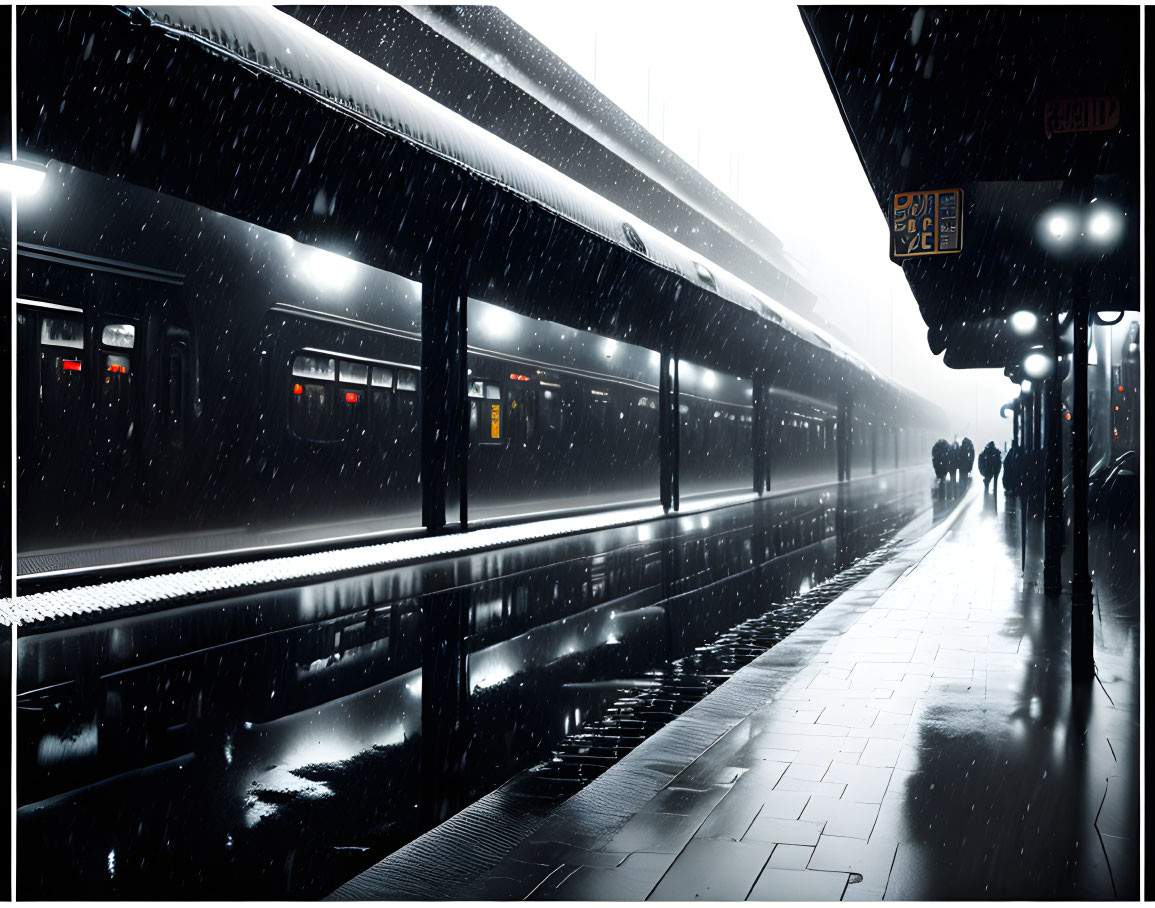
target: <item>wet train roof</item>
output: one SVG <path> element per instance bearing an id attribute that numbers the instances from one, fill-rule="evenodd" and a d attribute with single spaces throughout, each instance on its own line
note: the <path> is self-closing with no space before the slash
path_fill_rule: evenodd
<path id="1" fill-rule="evenodd" d="M 213 50 L 260 69 L 433 154 L 475 174 L 617 246 L 627 250 L 831 352 L 888 385 L 902 387 L 879 374 L 859 356 L 832 337 L 713 262 L 706 260 L 660 231 L 544 163 L 481 128 L 293 18 L 269 7 L 140 7 L 152 24 L 173 34 L 198 40 Z"/>

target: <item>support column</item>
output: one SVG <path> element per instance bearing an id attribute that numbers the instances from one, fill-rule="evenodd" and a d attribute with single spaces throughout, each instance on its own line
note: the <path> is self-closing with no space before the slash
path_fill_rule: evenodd
<path id="1" fill-rule="evenodd" d="M 672 507 L 674 511 L 678 511 L 680 506 L 680 442 L 681 428 L 680 393 L 680 379 L 676 346 L 673 351 L 672 360 L 673 364 L 671 409 L 672 419 L 671 439 L 672 461 L 671 485 L 672 491 Z"/>
<path id="2" fill-rule="evenodd" d="M 1072 316 L 1074 328 L 1073 379 L 1071 449 L 1073 493 L 1073 548 L 1071 653 L 1073 681 L 1080 683 L 1090 682 L 1094 675 L 1093 630 L 1093 592 L 1089 566 L 1089 523 L 1087 490 L 1088 474 L 1088 433 L 1087 369 L 1090 307 L 1089 275 L 1085 265 L 1077 275 Z"/>
<path id="3" fill-rule="evenodd" d="M 1043 409 L 1045 401 L 1045 381 L 1042 387 L 1037 385 L 1031 386 L 1034 408 L 1031 412 L 1031 417 L 1036 421 L 1032 430 L 1035 441 L 1035 455 L 1031 461 L 1031 474 L 1030 515 L 1037 519 L 1043 517 L 1043 488 L 1045 481 L 1043 473 L 1043 451 L 1045 444 L 1043 437 Z"/>
<path id="4" fill-rule="evenodd" d="M 771 457 L 769 425 L 771 417 L 765 377 L 761 372 L 756 372 L 752 378 L 753 390 L 752 406 L 753 412 L 752 440 L 753 450 L 753 490 L 759 495 L 770 489 L 770 461 Z"/>
<path id="5" fill-rule="evenodd" d="M 669 513 L 673 508 L 673 478 L 674 466 L 672 433 L 674 429 L 673 404 L 673 379 L 672 372 L 674 360 L 670 350 L 666 349 L 661 352 L 659 375 L 659 438 L 660 500 L 664 512 Z"/>
<path id="6" fill-rule="evenodd" d="M 1060 562 L 1063 542 L 1062 441 L 1062 388 L 1060 335 L 1057 315 L 1053 311 L 1050 315 L 1053 371 L 1046 383 L 1046 442 L 1045 447 L 1046 481 L 1044 511 L 1044 593 L 1055 597 L 1061 592 L 1062 586 Z"/>
<path id="7" fill-rule="evenodd" d="M 463 530 L 467 524 L 468 414 L 466 395 L 467 298 L 468 272 L 467 263 L 452 261 L 448 252 L 453 247 L 448 243 L 435 243 L 422 276 L 422 318 L 420 416 L 422 507 L 424 527 L 432 534 L 444 532 L 455 511 Z"/>
<path id="8" fill-rule="evenodd" d="M 841 395 L 839 402 L 836 424 L 836 454 L 838 466 L 838 482 L 850 481 L 851 436 L 851 406 L 848 396 Z"/>

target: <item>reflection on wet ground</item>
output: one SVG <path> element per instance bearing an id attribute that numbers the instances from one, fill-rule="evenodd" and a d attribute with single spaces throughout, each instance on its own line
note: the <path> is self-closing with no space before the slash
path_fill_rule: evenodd
<path id="1" fill-rule="evenodd" d="M 433 884 L 440 898 L 567 900 L 748 900 L 1135 899 L 1138 894 L 1139 610 L 1135 538 L 1096 527 L 1095 682 L 1071 684 L 1069 597 L 1043 597 L 1037 522 L 1028 540 L 1028 571 L 1021 572 L 1018 514 L 997 513 L 976 489 L 952 519 L 897 550 L 894 557 L 688 714 L 673 722 L 599 778 L 512 837 L 499 858 L 468 864 L 446 843 L 473 820 L 472 809 L 355 879 L 337 897 L 416 897 L 424 861 L 441 860 L 448 884 Z"/>
<path id="2" fill-rule="evenodd" d="M 20 638 L 18 720 L 20 896 L 38 898 L 185 896 L 251 898 L 320 896 L 442 818 L 548 754 L 564 736 L 599 718 L 624 687 L 719 633 L 819 583 L 870 550 L 929 503 L 930 490 L 919 470 L 702 514 L 287 590 Z M 423 613 L 446 611 L 460 630 L 456 699 L 423 699 Z M 430 724 L 453 758 L 452 771 L 432 781 L 420 768 L 429 757 Z M 70 861 L 54 858 L 66 845 Z"/>

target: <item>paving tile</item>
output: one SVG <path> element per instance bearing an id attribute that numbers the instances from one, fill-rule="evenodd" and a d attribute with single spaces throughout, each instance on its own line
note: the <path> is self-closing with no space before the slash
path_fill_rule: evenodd
<path id="1" fill-rule="evenodd" d="M 737 840 L 742 838 L 762 809 L 763 803 L 760 799 L 751 797 L 744 792 L 731 792 L 713 809 L 702 825 L 694 834 L 694 838 L 726 838 Z M 768 792 L 768 796 L 772 796 L 775 792 Z"/>
<path id="2" fill-rule="evenodd" d="M 878 711 L 862 705 L 854 706 L 833 706 L 825 708 L 822 712 L 819 722 L 823 725 L 829 725 L 844 726 L 848 728 L 867 728 L 873 725 L 878 716 Z"/>
<path id="3" fill-rule="evenodd" d="M 704 791 L 690 788 L 683 788 L 668 786 L 657 794 L 646 806 L 646 810 L 659 813 L 691 817 L 697 817 L 699 821 L 705 818 L 731 789 L 725 786 L 715 786 Z"/>
<path id="4" fill-rule="evenodd" d="M 563 901 L 640 901 L 646 899 L 674 861 L 675 855 L 661 854 L 633 853 L 618 867 L 611 869 L 580 867 L 568 876 L 549 894 L 548 898 Z M 544 892 L 536 898 L 546 898 Z"/>
<path id="5" fill-rule="evenodd" d="M 536 888 L 548 877 L 558 869 L 555 865 L 532 863 L 505 857 L 480 884 L 480 897 L 484 900 L 520 900 Z"/>
<path id="6" fill-rule="evenodd" d="M 893 772 L 890 768 L 859 765 L 832 764 L 822 781 L 844 783 L 847 787 L 841 799 L 848 801 L 880 804 L 888 788 Z"/>
<path id="7" fill-rule="evenodd" d="M 788 844 L 777 844 L 766 866 L 770 868 L 789 870 L 804 870 L 814 851 L 814 847 Z"/>
<path id="8" fill-rule="evenodd" d="M 829 760 L 826 764 L 794 763 L 784 771 L 783 778 L 801 779 L 811 781 L 822 781 L 824 776 L 829 769 L 830 763 Z"/>
<path id="9" fill-rule="evenodd" d="M 841 797 L 845 789 L 845 785 L 841 783 L 818 782 L 786 777 L 784 776 L 774 788 L 778 791 L 791 791 L 802 792 L 834 798 Z"/>
<path id="10" fill-rule="evenodd" d="M 849 878 L 849 873 L 836 873 L 807 870 L 788 870 L 766 867 L 749 895 L 749 901 L 840 901 Z"/>
<path id="11" fill-rule="evenodd" d="M 582 866 L 608 868 L 620 865 L 628 856 L 628 852 L 611 852 L 586 850 L 567 843 L 556 841 L 526 841 L 508 854 L 508 858 L 532 865 L 555 866 L 566 864 L 572 866 Z"/>
<path id="12" fill-rule="evenodd" d="M 813 846 L 817 843 L 823 828 L 824 823 L 759 816 L 744 836 L 743 841 L 751 841 Z"/>
<path id="13" fill-rule="evenodd" d="M 863 766 L 892 767 L 896 765 L 903 743 L 899 740 L 891 740 L 884 738 L 870 738 L 865 747 L 863 753 L 858 762 Z"/>
<path id="14" fill-rule="evenodd" d="M 762 795 L 762 808 L 758 816 L 763 817 L 783 819 L 799 819 L 807 803 L 812 795 L 807 792 L 799 792 L 775 790 Z"/>
<path id="15" fill-rule="evenodd" d="M 705 839 L 691 841 L 678 856 L 650 895 L 648 900 L 677 901 L 729 901 L 745 899 L 766 863 L 772 850 L 770 844 L 758 842 L 738 842 Z"/>
<path id="16" fill-rule="evenodd" d="M 702 818 L 641 811 L 632 817 L 597 850 L 612 852 L 641 852 L 677 854 L 687 844 L 702 822 Z"/>
<path id="17" fill-rule="evenodd" d="M 824 834 L 832 836 L 842 836 L 863 839 L 869 838 L 877 817 L 881 800 L 876 804 L 849 802 L 845 798 L 837 799 L 812 797 L 799 819 L 825 823 Z"/>

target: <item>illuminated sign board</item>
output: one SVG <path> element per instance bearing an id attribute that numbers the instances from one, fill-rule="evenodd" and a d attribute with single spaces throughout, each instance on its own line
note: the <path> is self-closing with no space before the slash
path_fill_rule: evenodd
<path id="1" fill-rule="evenodd" d="M 1114 130 L 1119 125 L 1120 113 L 1120 105 L 1117 97 L 1111 96 L 1053 99 L 1045 102 L 1043 114 L 1044 131 L 1048 139 L 1057 134 Z"/>
<path id="2" fill-rule="evenodd" d="M 491 439 L 500 439 L 500 404 L 491 404 L 491 417 L 490 421 Z"/>
<path id="3" fill-rule="evenodd" d="M 963 194 L 961 189 L 903 192 L 894 195 L 891 224 L 893 244 L 893 257 L 898 258 L 960 252 L 962 247 L 963 223 Z"/>

